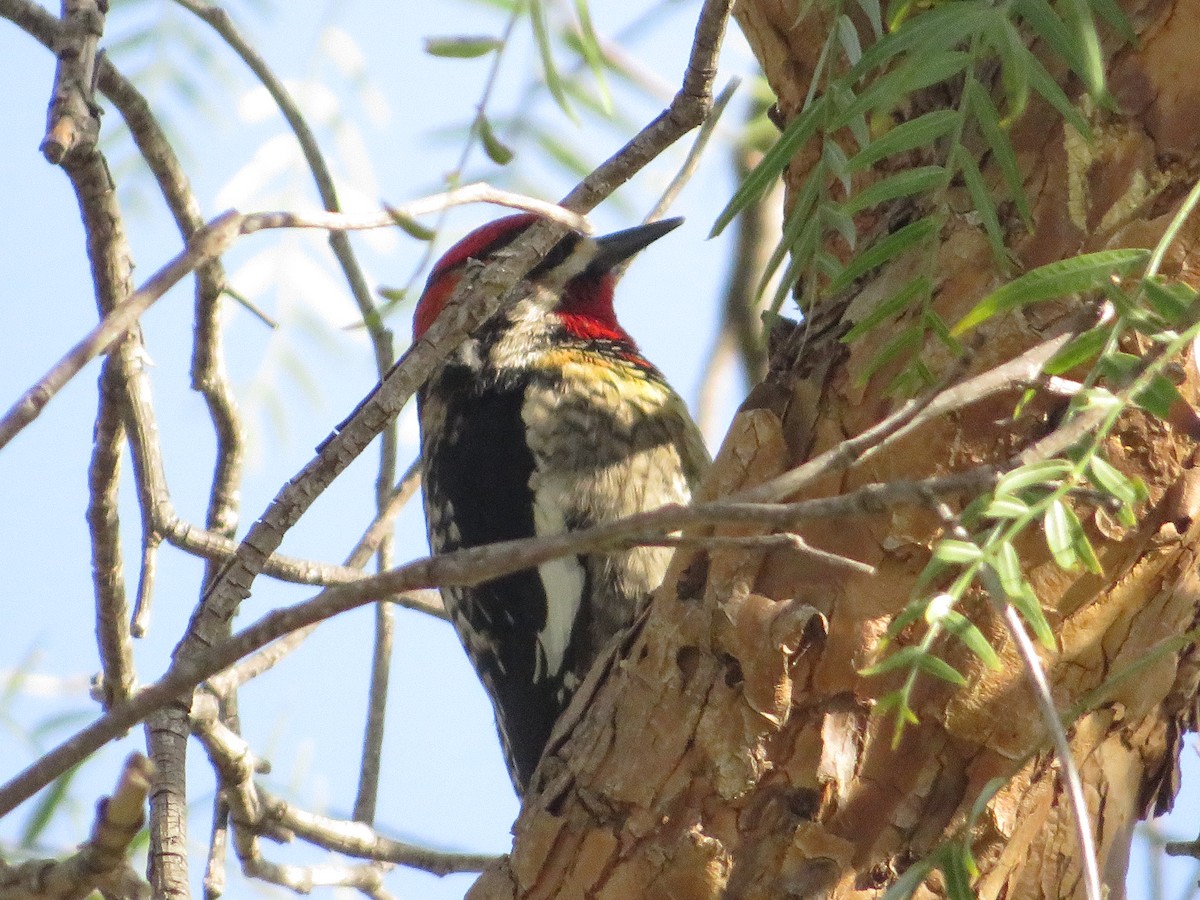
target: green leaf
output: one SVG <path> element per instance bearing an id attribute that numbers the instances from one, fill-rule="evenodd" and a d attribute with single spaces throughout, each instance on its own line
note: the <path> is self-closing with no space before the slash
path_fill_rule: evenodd
<path id="1" fill-rule="evenodd" d="M 1136 35 L 1125 13 L 1114 0 L 1090 0 L 1090 4 L 1093 10 L 1111 26 L 1127 43 L 1136 41 Z"/>
<path id="2" fill-rule="evenodd" d="M 1126 505 L 1134 506 L 1142 499 L 1141 494 L 1134 482 L 1107 461 L 1097 454 L 1092 456 L 1088 463 L 1090 474 L 1093 480 L 1100 488 Z"/>
<path id="3" fill-rule="evenodd" d="M 997 653 L 980 630 L 964 616 L 956 611 L 950 610 L 943 614 L 940 623 L 945 629 L 956 637 L 992 671 L 1000 671 L 1003 667 L 1001 661 Z"/>
<path id="4" fill-rule="evenodd" d="M 424 43 L 424 51 L 429 55 L 445 58 L 477 58 L 496 51 L 502 47 L 503 43 L 500 39 L 489 36 L 447 36 L 443 37 L 426 37 Z"/>
<path id="5" fill-rule="evenodd" d="M 914 658 L 924 652 L 917 646 L 905 647 L 890 655 L 874 665 L 859 670 L 859 674 L 865 677 L 871 677 L 902 669 L 912 668 Z"/>
<path id="6" fill-rule="evenodd" d="M 1066 571 L 1075 570 L 1080 561 L 1073 546 L 1070 527 L 1067 516 L 1069 510 L 1061 500 L 1054 500 L 1047 509 L 1043 521 L 1044 531 L 1047 544 L 1057 564 Z"/>
<path id="7" fill-rule="evenodd" d="M 1014 10 L 1027 21 L 1035 34 L 1040 38 L 1077 74 L 1083 79 L 1088 68 L 1086 51 L 1078 37 L 1062 20 L 1046 0 L 1014 0 Z"/>
<path id="8" fill-rule="evenodd" d="M 850 343 L 871 330 L 881 323 L 897 315 L 910 306 L 913 300 L 919 296 L 928 297 L 932 289 L 931 282 L 927 276 L 919 276 L 908 283 L 895 294 L 872 310 L 869 314 L 851 328 L 840 340 L 844 343 Z"/>
<path id="9" fill-rule="evenodd" d="M 947 563 L 963 565 L 976 562 L 982 558 L 982 552 L 976 544 L 966 541 L 951 539 L 943 539 L 936 544 L 933 553 L 934 558 Z"/>
<path id="10" fill-rule="evenodd" d="M 44 832 L 54 815 L 62 806 L 67 797 L 71 783 L 79 770 L 80 766 L 76 765 L 54 780 L 47 789 L 41 793 L 24 826 L 20 839 L 20 846 L 27 848 L 35 846 L 39 838 Z"/>
<path id="11" fill-rule="evenodd" d="M 714 237 L 720 234 L 736 215 L 763 195 L 780 175 L 800 147 L 813 136 L 825 112 L 826 102 L 823 97 L 816 100 L 802 113 L 790 122 L 781 137 L 743 181 L 715 222 L 709 236 Z"/>
<path id="12" fill-rule="evenodd" d="M 911 54 L 921 57 L 957 47 L 973 35 L 982 32 L 1004 13 L 985 0 L 958 0 L 934 8 L 908 20 L 867 49 L 858 63 L 849 74 L 850 80 L 856 80 L 885 67 L 885 63 L 894 58 L 903 58 Z"/>
<path id="13" fill-rule="evenodd" d="M 883 35 L 882 14 L 881 8 L 878 0 L 858 0 L 858 4 L 866 16 L 871 25 L 872 33 L 876 40 L 880 39 Z"/>
<path id="14" fill-rule="evenodd" d="M 1072 339 L 1057 351 L 1043 367 L 1043 371 L 1049 375 L 1063 375 L 1091 361 L 1101 353 L 1108 342 L 1114 325 L 1107 324 L 1085 332 Z"/>
<path id="15" fill-rule="evenodd" d="M 605 76 L 605 64 L 604 55 L 591 18 L 588 0 L 576 0 L 575 7 L 580 26 L 579 43 L 581 52 L 596 79 L 602 107 L 606 115 L 612 115 L 612 100 Z"/>
<path id="16" fill-rule="evenodd" d="M 946 846 L 945 851 L 941 856 L 941 870 L 944 876 L 947 897 L 951 900 L 975 900 L 975 895 L 970 886 L 971 878 L 970 869 L 964 848 L 959 843 L 955 842 Z"/>
<path id="17" fill-rule="evenodd" d="M 1011 541 L 1005 541 L 996 545 L 990 559 L 990 563 L 997 576 L 1006 595 L 1011 598 L 1020 595 L 1025 582 L 1019 557 Z"/>
<path id="18" fill-rule="evenodd" d="M 863 371 L 859 376 L 858 383 L 863 384 L 877 372 L 903 354 L 910 355 L 920 347 L 924 337 L 924 330 L 917 324 L 913 324 L 904 329 L 891 338 L 877 354 L 864 366 Z"/>
<path id="19" fill-rule="evenodd" d="M 1170 325 L 1177 325 L 1187 320 L 1197 299 L 1197 292 L 1184 283 L 1175 281 L 1167 282 L 1159 276 L 1143 280 L 1141 286 L 1151 307 Z"/>
<path id="20" fill-rule="evenodd" d="M 1054 485 L 1062 478 L 1073 472 L 1073 464 L 1068 461 L 1059 459 L 1049 459 L 1023 466 L 1001 476 L 994 491 L 995 495 L 1014 494 L 1033 486 Z"/>
<path id="21" fill-rule="evenodd" d="M 935 110 L 896 126 L 876 139 L 848 161 L 847 170 L 853 172 L 864 169 L 889 156 L 914 149 L 927 147 L 954 130 L 959 120 L 959 112 L 952 110 Z"/>
<path id="22" fill-rule="evenodd" d="M 881 900 L 909 900 L 921 886 L 924 881 L 936 867 L 932 857 L 925 857 L 918 860 L 901 874 L 888 888 Z"/>
<path id="23" fill-rule="evenodd" d="M 1009 22 L 1009 29 L 1011 40 L 1016 42 L 1018 51 L 1024 60 L 1023 70 L 1034 90 L 1052 105 L 1059 113 L 1080 135 L 1089 140 L 1092 136 L 1090 127 L 1074 105 L 1037 57 L 1024 45 L 1023 38 Z"/>
<path id="24" fill-rule="evenodd" d="M 950 155 L 958 164 L 974 206 L 984 226 L 993 255 L 999 270 L 1003 272 L 1011 269 L 1011 262 L 1004 240 L 1004 235 L 999 222 L 998 212 L 977 165 L 971 153 L 961 144 L 955 144 Z"/>
<path id="25" fill-rule="evenodd" d="M 479 121 L 479 131 L 480 139 L 486 153 L 491 160 L 501 166 L 506 165 L 513 160 L 514 152 L 497 137 L 488 119 L 480 112 Z"/>
<path id="26" fill-rule="evenodd" d="M 922 653 L 914 658 L 917 668 L 926 673 L 944 681 L 959 687 L 963 687 L 968 683 L 966 678 L 952 666 L 937 656 L 927 653 Z"/>
<path id="27" fill-rule="evenodd" d="M 850 17 L 843 13 L 839 15 L 836 24 L 836 30 L 839 42 L 848 62 L 852 66 L 858 63 L 862 55 L 862 49 L 857 30 Z"/>
<path id="28" fill-rule="evenodd" d="M 1065 570 L 1071 571 L 1081 564 L 1089 571 L 1095 574 L 1103 574 L 1103 570 L 1077 516 L 1072 509 L 1060 500 L 1056 499 L 1047 508 L 1044 518 L 1044 527 L 1047 544 L 1058 565 Z"/>
<path id="29" fill-rule="evenodd" d="M 1040 643 L 1047 649 L 1051 651 L 1055 650 L 1056 644 L 1054 636 L 1041 605 L 1028 582 L 1024 582 L 1021 590 L 1009 597 L 1011 603 L 1033 630 Z"/>
<path id="30" fill-rule="evenodd" d="M 857 278 L 900 255 L 935 234 L 939 227 L 939 222 L 932 216 L 927 216 L 909 224 L 886 236 L 861 253 L 852 258 L 827 288 L 828 294 L 835 294 L 852 284 Z"/>
<path id="31" fill-rule="evenodd" d="M 1091 96 L 1104 106 L 1112 108 L 1114 103 L 1106 88 L 1103 56 L 1095 23 L 1086 0 L 1066 0 L 1065 7 L 1069 12 L 1071 25 L 1075 28 L 1075 45 L 1080 49 L 1081 65 L 1077 73 Z"/>
<path id="32" fill-rule="evenodd" d="M 1021 499 L 1011 495 L 992 498 L 984 510 L 983 515 L 989 519 L 1006 520 L 1021 518 L 1029 512 L 1029 506 Z"/>
<path id="33" fill-rule="evenodd" d="M 999 114 L 988 93 L 974 78 L 969 83 L 971 108 L 982 133 L 1005 180 L 1010 196 L 1026 228 L 1032 231 L 1032 215 L 1024 188 L 1024 178 L 1017 161 L 1014 149 L 999 120 Z"/>
<path id="34" fill-rule="evenodd" d="M 1148 251 L 1141 249 L 1121 249 L 1095 252 L 1048 264 L 1037 268 L 1004 285 L 978 303 L 952 330 L 952 334 L 959 335 L 996 315 L 1031 303 L 1062 297 L 1096 288 L 1115 275 L 1125 275 L 1144 265 L 1149 256 Z"/>
<path id="35" fill-rule="evenodd" d="M 944 183 L 947 175 L 946 170 L 940 166 L 923 166 L 899 171 L 878 181 L 849 198 L 843 205 L 843 209 L 850 215 L 854 215 L 866 209 L 901 198 L 932 191 Z"/>
<path id="36" fill-rule="evenodd" d="M 406 233 L 417 240 L 425 242 L 433 240 L 436 236 L 436 231 L 423 225 L 414 218 L 395 208 L 385 207 L 388 214 L 394 223 Z"/>
<path id="37" fill-rule="evenodd" d="M 575 119 L 575 114 L 568 101 L 562 80 L 554 59 L 545 14 L 544 0 L 530 0 L 529 12 L 532 28 L 542 65 L 543 73 L 548 89 L 558 105 L 570 118 Z"/>
<path id="38" fill-rule="evenodd" d="M 1179 392 L 1173 383 L 1163 375 L 1159 374 L 1152 377 L 1150 384 L 1144 389 L 1138 392 L 1133 399 L 1138 406 L 1160 419 L 1165 421 L 1169 419 L 1171 407 L 1181 399 Z"/>

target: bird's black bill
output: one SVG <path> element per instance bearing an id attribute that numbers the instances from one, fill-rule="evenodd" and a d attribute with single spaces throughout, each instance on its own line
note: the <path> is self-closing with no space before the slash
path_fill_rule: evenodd
<path id="1" fill-rule="evenodd" d="M 672 218 L 635 227 L 610 234 L 596 239 L 598 253 L 586 268 L 586 274 L 598 275 L 608 272 L 666 234 L 678 227 L 684 220 L 680 218 Z"/>

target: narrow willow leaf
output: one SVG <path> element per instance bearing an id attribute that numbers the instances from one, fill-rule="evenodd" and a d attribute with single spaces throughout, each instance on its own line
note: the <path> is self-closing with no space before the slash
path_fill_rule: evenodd
<path id="1" fill-rule="evenodd" d="M 1136 40 L 1136 35 L 1125 13 L 1114 0 L 1090 0 L 1090 4 L 1093 10 L 1102 18 L 1127 42 L 1131 43 Z"/>
<path id="2" fill-rule="evenodd" d="M 982 558 L 982 551 L 976 544 L 966 541 L 951 539 L 943 539 L 937 543 L 932 554 L 935 558 L 947 563 L 958 564 L 968 564 L 976 562 Z"/>
<path id="3" fill-rule="evenodd" d="M 942 873 L 947 897 L 951 900 L 975 900 L 975 895 L 970 886 L 971 879 L 968 868 L 964 863 L 961 847 L 955 842 L 945 846 L 939 856 L 939 863 L 938 867 Z"/>
<path id="4" fill-rule="evenodd" d="M 1082 563 L 1087 571 L 1099 575 L 1103 575 L 1103 568 L 1085 531 L 1077 515 L 1071 507 L 1063 503 L 1072 549 L 1076 556 Z"/>
<path id="5" fill-rule="evenodd" d="M 852 186 L 849 174 L 847 170 L 847 158 L 844 151 L 838 142 L 828 138 L 822 145 L 822 158 L 830 174 L 839 179 L 844 190 L 847 195 L 851 194 Z"/>
<path id="6" fill-rule="evenodd" d="M 1108 342 L 1114 325 L 1108 324 L 1083 333 L 1074 338 L 1057 351 L 1043 367 L 1045 373 L 1051 375 L 1063 375 L 1091 361 L 1101 353 Z"/>
<path id="7" fill-rule="evenodd" d="M 813 136 L 825 111 L 825 98 L 818 98 L 802 113 L 790 122 L 773 147 L 764 156 L 758 165 L 749 173 L 715 221 L 709 236 L 714 237 L 720 234 L 736 215 L 763 195 L 781 174 L 798 149 Z"/>
<path id="8" fill-rule="evenodd" d="M 945 613 L 940 620 L 942 626 L 957 638 L 985 665 L 993 671 L 1000 671 L 1003 667 L 999 656 L 980 630 L 964 616 L 956 611 L 950 610 Z"/>
<path id="9" fill-rule="evenodd" d="M 862 57 L 862 49 L 857 30 L 850 17 L 843 13 L 839 15 L 836 23 L 837 37 L 848 62 L 852 66 L 856 65 Z"/>
<path id="10" fill-rule="evenodd" d="M 1098 455 L 1094 455 L 1088 462 L 1089 470 L 1093 480 L 1100 488 L 1126 505 L 1131 506 L 1136 505 L 1140 499 L 1140 494 L 1133 481 L 1126 476 L 1110 463 Z"/>
<path id="11" fill-rule="evenodd" d="M 1037 268 L 1004 285 L 978 303 L 952 330 L 952 334 L 959 335 L 997 314 L 1032 303 L 1061 297 L 1099 287 L 1114 275 L 1125 275 L 1144 265 L 1150 253 L 1142 249 L 1119 249 L 1095 252 L 1048 264 Z"/>
<path id="12" fill-rule="evenodd" d="M 959 121 L 959 112 L 952 110 L 935 110 L 896 126 L 873 141 L 850 160 L 847 167 L 850 172 L 858 171 L 869 167 L 878 161 L 894 154 L 928 146 L 951 132 Z"/>
<path id="13" fill-rule="evenodd" d="M 932 191 L 944 183 L 947 173 L 942 166 L 923 166 L 899 171 L 884 178 L 852 196 L 842 206 L 848 215 L 854 215 L 866 209 L 901 198 Z"/>
<path id="14" fill-rule="evenodd" d="M 1043 526 L 1047 546 L 1059 567 L 1071 572 L 1078 567 L 1081 561 L 1075 549 L 1069 517 L 1070 511 L 1062 501 L 1056 499 L 1048 507 L 1043 518 Z"/>
<path id="15" fill-rule="evenodd" d="M 857 230 L 853 219 L 841 204 L 823 203 L 820 212 L 823 223 L 837 232 L 847 244 L 852 252 L 857 248 Z"/>
<path id="16" fill-rule="evenodd" d="M 48 790 L 42 792 L 23 828 L 20 838 L 20 846 L 30 848 L 35 846 L 57 811 L 61 809 L 67 800 L 70 786 L 79 769 L 77 764 L 51 783 Z"/>
<path id="17" fill-rule="evenodd" d="M 871 82 L 858 96 L 848 101 L 846 94 L 841 95 L 826 130 L 831 133 L 842 127 L 853 124 L 872 111 L 880 111 L 890 116 L 893 111 L 903 106 L 913 93 L 957 76 L 971 63 L 970 55 L 960 51 L 945 51 L 940 53 L 922 54 L 918 58 L 907 61 Z M 858 141 L 860 148 L 868 146 L 869 140 L 865 138 Z"/>
<path id="18" fill-rule="evenodd" d="M 1024 46 L 1023 39 L 1013 28 L 1014 40 L 1019 41 L 1024 61 L 1024 70 L 1033 89 L 1055 108 L 1064 119 L 1069 124 L 1085 139 L 1091 140 L 1092 134 L 1090 127 L 1074 105 L 1037 57 Z"/>
<path id="19" fill-rule="evenodd" d="M 1145 279 L 1141 285 L 1151 307 L 1170 325 L 1176 325 L 1186 320 L 1197 299 L 1197 292 L 1183 282 L 1166 282 L 1156 276 L 1155 278 Z"/>
<path id="20" fill-rule="evenodd" d="M 922 320 L 926 327 L 941 343 L 955 354 L 960 355 L 964 352 L 960 342 L 954 339 L 944 319 L 933 308 L 926 308 L 923 313 Z M 931 371 L 928 378 L 932 379 Z"/>
<path id="21" fill-rule="evenodd" d="M 1104 106 L 1113 108 L 1114 102 L 1106 87 L 1103 57 L 1098 33 L 1087 0 L 1066 0 L 1065 7 L 1070 13 L 1070 20 L 1075 32 L 1074 41 L 1081 52 L 1082 68 L 1077 72 L 1091 96 Z"/>
<path id="22" fill-rule="evenodd" d="M 872 32 L 876 40 L 880 39 L 883 35 L 882 11 L 878 0 L 858 0 L 858 4 L 866 16 L 871 26 Z"/>
<path id="23" fill-rule="evenodd" d="M 1163 375 L 1155 375 L 1148 386 L 1134 396 L 1134 402 L 1140 407 L 1163 421 L 1169 420 L 1171 407 L 1182 399 L 1175 385 Z"/>
<path id="24" fill-rule="evenodd" d="M 1039 641 L 1046 649 L 1053 651 L 1056 647 L 1056 641 L 1041 605 L 1028 582 L 1025 582 L 1019 592 L 1009 598 L 1012 605 L 1032 629 Z"/>
<path id="25" fill-rule="evenodd" d="M 801 275 L 811 264 L 818 245 L 821 232 L 819 217 L 814 216 L 807 221 L 796 242 L 793 246 L 788 264 L 780 278 L 769 307 L 772 312 L 778 312 L 789 293 L 795 289 Z"/>
<path id="26" fill-rule="evenodd" d="M 1026 20 L 1035 35 L 1040 38 L 1077 74 L 1085 79 L 1088 66 L 1085 49 L 1079 37 L 1058 15 L 1046 0 L 1014 0 L 1014 11 Z"/>
<path id="27" fill-rule="evenodd" d="M 558 105 L 572 119 L 577 118 L 567 98 L 562 79 L 555 62 L 545 15 L 544 0 L 530 0 L 529 13 L 534 37 L 542 64 L 543 74 L 548 89 Z"/>
<path id="28" fill-rule="evenodd" d="M 986 89 L 974 79 L 969 82 L 971 109 L 982 133 L 1003 176 L 1011 198 L 1027 229 L 1032 230 L 1032 215 L 1024 188 L 1023 179 L 1012 144 L 1000 123 L 999 114 Z"/>
<path id="29" fill-rule="evenodd" d="M 798 193 L 785 221 L 781 237 L 764 267 L 760 282 L 756 289 L 757 294 L 763 293 L 780 265 L 790 253 L 793 263 L 800 253 L 799 246 L 807 242 L 805 235 L 815 229 L 819 232 L 819 217 L 814 213 L 823 177 L 823 170 L 818 165 L 809 175 Z M 802 265 L 807 265 L 808 261 L 806 257 Z M 815 247 L 815 236 L 812 241 Z"/>
<path id="30" fill-rule="evenodd" d="M 594 167 L 591 161 L 585 158 L 561 140 L 558 134 L 540 129 L 535 129 L 534 138 L 539 147 L 565 170 L 578 177 L 585 177 Z"/>
<path id="31" fill-rule="evenodd" d="M 927 276 L 919 276 L 909 282 L 890 298 L 880 304 L 859 322 L 854 325 L 841 339 L 843 343 L 850 343 L 871 330 L 881 323 L 896 316 L 913 304 L 914 299 L 919 297 L 928 298 L 932 289 L 932 284 Z"/>
<path id="32" fill-rule="evenodd" d="M 908 669 L 919 666 L 918 659 L 927 654 L 918 646 L 908 646 L 901 649 L 885 658 L 877 664 L 859 670 L 859 674 L 865 677 L 872 677 L 903 669 Z"/>
<path id="33" fill-rule="evenodd" d="M 504 45 L 500 39 L 489 36 L 446 36 L 444 37 L 426 37 L 424 43 L 424 51 L 431 56 L 449 58 L 477 58 L 498 50 Z"/>
<path id="34" fill-rule="evenodd" d="M 1073 464 L 1066 460 L 1050 459 L 1026 465 L 1005 474 L 998 480 L 994 493 L 998 496 L 1013 494 L 1034 486 L 1053 485 L 1073 471 Z"/>
<path id="35" fill-rule="evenodd" d="M 481 112 L 479 120 L 479 131 L 480 139 L 486 153 L 491 160 L 501 166 L 506 165 L 513 160 L 514 154 L 512 150 L 499 139 L 487 118 Z"/>
<path id="36" fill-rule="evenodd" d="M 985 0 L 959 0 L 954 3 L 935 7 L 904 22 L 865 51 L 859 62 L 849 73 L 850 80 L 856 80 L 883 67 L 888 60 L 910 54 L 924 55 L 958 47 L 971 36 L 984 30 L 997 18 L 1005 14 Z"/>
<path id="37" fill-rule="evenodd" d="M 908 900 L 913 896 L 936 866 L 931 858 L 922 858 L 907 869 L 890 885 L 881 900 Z"/>
<path id="38" fill-rule="evenodd" d="M 997 576 L 1006 595 L 1011 598 L 1017 596 L 1021 593 L 1024 583 L 1019 556 L 1011 541 L 1006 541 L 996 546 L 990 559 L 990 563 Z"/>
<path id="39" fill-rule="evenodd" d="M 605 58 L 591 18 L 588 0 L 576 0 L 575 5 L 577 17 L 580 25 L 579 42 L 581 53 L 591 70 L 596 80 L 602 108 L 606 116 L 611 116 L 613 108 L 612 100 L 605 75 Z"/>
<path id="40" fill-rule="evenodd" d="M 998 211 L 984 181 L 982 174 L 970 152 L 962 144 L 955 144 L 951 156 L 957 162 L 972 200 L 973 205 L 983 224 L 988 238 L 988 242 L 999 271 L 1006 272 L 1011 268 L 1011 262 L 1004 240 L 1004 235 L 999 222 Z"/>
<path id="41" fill-rule="evenodd" d="M 1028 513 L 1030 507 L 1024 501 L 1017 497 L 1010 495 L 999 497 L 993 497 L 984 510 L 984 516 L 991 519 L 1008 520 L 1020 518 Z"/>
<path id="42" fill-rule="evenodd" d="M 924 336 L 924 330 L 917 324 L 909 326 L 889 340 L 879 352 L 867 363 L 858 379 L 859 384 L 865 383 L 870 377 L 902 355 L 910 355 L 921 346 Z"/>
<path id="43" fill-rule="evenodd" d="M 927 653 L 922 653 L 914 658 L 917 668 L 926 673 L 961 688 L 967 684 L 967 679 L 951 665 L 938 657 Z"/>
<path id="44" fill-rule="evenodd" d="M 1005 109 L 1003 117 L 997 114 L 999 127 L 1006 130 L 1019 120 L 1026 110 L 1031 92 L 1031 77 L 1027 69 L 1024 42 L 1020 32 L 1015 28 L 1010 19 L 1006 18 L 988 32 L 985 39 L 999 59 L 1001 83 L 1004 91 Z"/>
<path id="45" fill-rule="evenodd" d="M 852 259 L 832 282 L 827 289 L 829 294 L 834 294 L 850 285 L 859 277 L 902 254 L 935 234 L 939 227 L 938 221 L 932 216 L 928 216 L 911 223 L 888 235 Z"/>
<path id="46" fill-rule="evenodd" d="M 384 207 L 393 222 L 406 233 L 417 240 L 425 242 L 433 240 L 436 236 L 436 231 L 423 225 L 414 218 L 399 210 L 391 207 Z"/>

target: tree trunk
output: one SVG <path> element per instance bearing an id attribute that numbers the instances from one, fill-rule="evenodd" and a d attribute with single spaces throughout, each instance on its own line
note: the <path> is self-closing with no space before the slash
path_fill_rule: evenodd
<path id="1" fill-rule="evenodd" d="M 936 652 L 968 678 L 962 689 L 924 677 L 913 702 L 919 719 L 893 748 L 894 719 L 871 709 L 902 677 L 859 674 L 882 657 L 884 632 L 910 599 L 944 523 L 928 509 L 901 505 L 872 515 L 804 522 L 797 529 L 807 544 L 875 566 L 875 576 L 859 574 L 793 548 L 681 550 L 647 613 L 608 665 L 592 673 L 561 725 L 516 825 L 513 854 L 483 875 L 470 897 L 698 898 L 873 897 L 961 830 L 989 780 L 1004 777 L 968 837 L 979 871 L 971 887 L 985 898 L 1084 897 L 1079 852 L 1057 762 L 1010 636 L 985 594 L 969 595 L 963 610 L 991 641 L 1005 665 L 993 672 L 955 641 L 941 643 Z M 1010 131 L 1036 227 L 1030 235 L 1015 216 L 1001 223 L 1019 270 L 1104 248 L 1153 246 L 1194 180 L 1200 136 L 1200 85 L 1191 75 L 1200 0 L 1151 0 L 1127 11 L 1139 40 L 1132 46 L 1106 31 L 1101 49 L 1117 111 L 1099 111 L 1065 71 L 1034 46 L 1095 131 L 1091 144 L 1067 128 L 1051 106 L 1034 98 Z M 1071 574 L 1055 565 L 1037 528 L 1018 544 L 1022 564 L 1057 637 L 1058 649 L 1040 652 L 1058 709 L 1066 710 L 1159 644 L 1196 626 L 1198 616 L 1196 416 L 1185 403 L 1166 423 L 1140 412 L 1126 411 L 1104 448 L 1110 463 L 1149 487 L 1136 529 L 1122 527 L 1100 509 L 1076 506 L 1105 574 Z M 764 482 L 878 423 L 901 402 L 887 392 L 895 367 L 859 377 L 910 315 L 846 344 L 844 331 L 913 277 L 908 255 L 884 267 L 850 294 L 824 299 L 773 358 L 772 372 L 739 412 L 705 489 L 714 498 Z M 1189 648 L 1161 655 L 1115 685 L 1070 727 L 1070 744 L 1082 777 L 1102 875 L 1112 897 L 1122 897 L 1133 825 L 1141 817 L 1170 806 L 1182 733 L 1194 725 L 1198 656 Z M 805 490 L 804 496 L 832 496 L 866 484 L 950 473 L 1003 462 L 1055 428 L 1067 400 L 1040 396 L 1013 416 L 1026 384 L 1014 379 L 1010 387 L 924 425 L 886 450 Z M 785 120 L 800 111 L 829 23 L 819 9 L 796 24 L 796 4 L 779 0 L 741 0 L 736 13 L 768 76 Z M 936 239 L 934 309 L 946 322 L 955 322 L 1002 281 L 979 216 L 950 214 Z M 989 370 L 1063 330 L 1081 304 L 1077 299 L 1040 304 L 986 321 L 972 350 L 970 373 Z M 1195 283 L 1191 253 L 1198 227 L 1190 221 L 1168 255 L 1163 273 Z M 800 185 L 819 150 L 800 149 L 786 173 L 790 189 Z M 934 371 L 950 369 L 952 358 L 930 342 L 922 357 Z M 949 102 L 944 86 L 911 101 L 921 112 Z M 948 887 L 936 871 L 918 890 L 918 896 L 943 895 Z M 1194 402 L 1197 384 L 1190 364 L 1180 373 L 1182 397 Z M 885 233 L 900 208 L 858 225 Z M 987 185 L 1003 185 L 993 159 L 978 161 Z M 903 165 L 929 165 L 933 149 L 908 153 Z M 759 533 L 730 525 L 717 535 Z"/>

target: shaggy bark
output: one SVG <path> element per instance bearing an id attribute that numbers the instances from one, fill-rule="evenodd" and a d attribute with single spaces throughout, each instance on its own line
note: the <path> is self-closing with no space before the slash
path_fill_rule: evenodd
<path id="1" fill-rule="evenodd" d="M 980 818 L 971 843 L 981 871 L 973 887 L 984 898 L 1082 898 L 1078 851 L 1054 756 L 1010 638 L 984 596 L 971 597 L 965 610 L 991 640 L 1006 664 L 994 673 L 954 642 L 938 651 L 970 680 L 961 690 L 924 678 L 915 706 L 921 720 L 893 750 L 891 717 L 871 715 L 872 705 L 898 682 L 858 674 L 879 658 L 882 634 L 907 601 L 942 525 L 928 510 L 901 508 L 867 518 L 804 525 L 807 543 L 878 567 L 873 578 L 829 566 L 792 549 L 681 551 L 638 628 L 587 681 L 559 729 L 514 829 L 514 852 L 483 875 L 470 897 L 692 898 L 874 897 L 962 825 L 985 784 L 997 775 L 1009 779 Z M 1096 133 L 1091 145 L 1073 133 L 1047 105 L 1034 101 L 1011 130 L 1037 230 L 1027 234 L 1014 213 L 1005 225 L 1009 248 L 1023 268 L 1103 248 L 1153 246 L 1196 177 L 1200 139 L 1200 86 L 1189 76 L 1200 0 L 1151 0 L 1126 7 L 1140 40 L 1132 46 L 1105 32 L 1104 51 L 1116 112 L 1076 101 Z M 1068 574 L 1052 563 L 1040 533 L 1028 533 L 1018 549 L 1060 643 L 1057 653 L 1042 653 L 1056 703 L 1063 711 L 1157 645 L 1196 626 L 1200 610 L 1195 413 L 1187 406 L 1166 423 L 1129 411 L 1105 447 L 1109 461 L 1150 488 L 1136 529 L 1123 528 L 1101 511 L 1077 506 L 1106 574 Z M 908 315 L 847 346 L 837 338 L 913 276 L 911 265 L 900 259 L 848 296 L 824 299 L 801 336 L 775 355 L 772 372 L 742 407 L 705 489 L 714 498 L 764 481 L 878 422 L 898 403 L 884 391 L 896 369 L 858 377 Z M 1191 647 L 1163 656 L 1117 686 L 1070 730 L 1110 898 L 1123 896 L 1132 827 L 1140 817 L 1168 807 L 1175 793 L 1180 736 L 1194 724 L 1199 665 Z M 1053 429 L 1066 400 L 1039 398 L 1014 419 L 1019 386 L 927 424 L 888 450 L 804 493 L 829 496 L 871 482 L 943 474 L 1004 461 Z M 789 119 L 800 109 L 826 28 L 816 11 L 799 24 L 792 1 L 742 0 L 736 12 Z M 978 217 L 951 214 L 940 234 L 935 265 L 935 310 L 954 323 L 1001 280 Z M 1079 301 L 1061 301 L 1006 315 L 983 325 L 970 371 L 988 370 L 1061 330 Z M 1197 225 L 1188 223 L 1163 272 L 1193 284 Z M 791 189 L 800 185 L 817 149 L 800 150 L 786 174 Z M 1072 98 L 1082 94 L 1062 68 L 1040 53 Z M 1179 390 L 1194 406 L 1197 383 L 1189 362 Z M 921 112 L 947 101 L 944 90 L 912 101 Z M 971 209 L 965 188 L 951 188 L 950 209 Z M 859 222 L 860 233 L 883 227 L 896 210 Z M 904 157 L 905 167 L 936 162 L 933 149 Z M 1002 178 L 985 156 L 980 169 L 999 193 Z M 945 894 L 937 876 L 927 879 L 917 896 Z M 951 361 L 930 345 L 923 358 L 944 370 Z"/>

